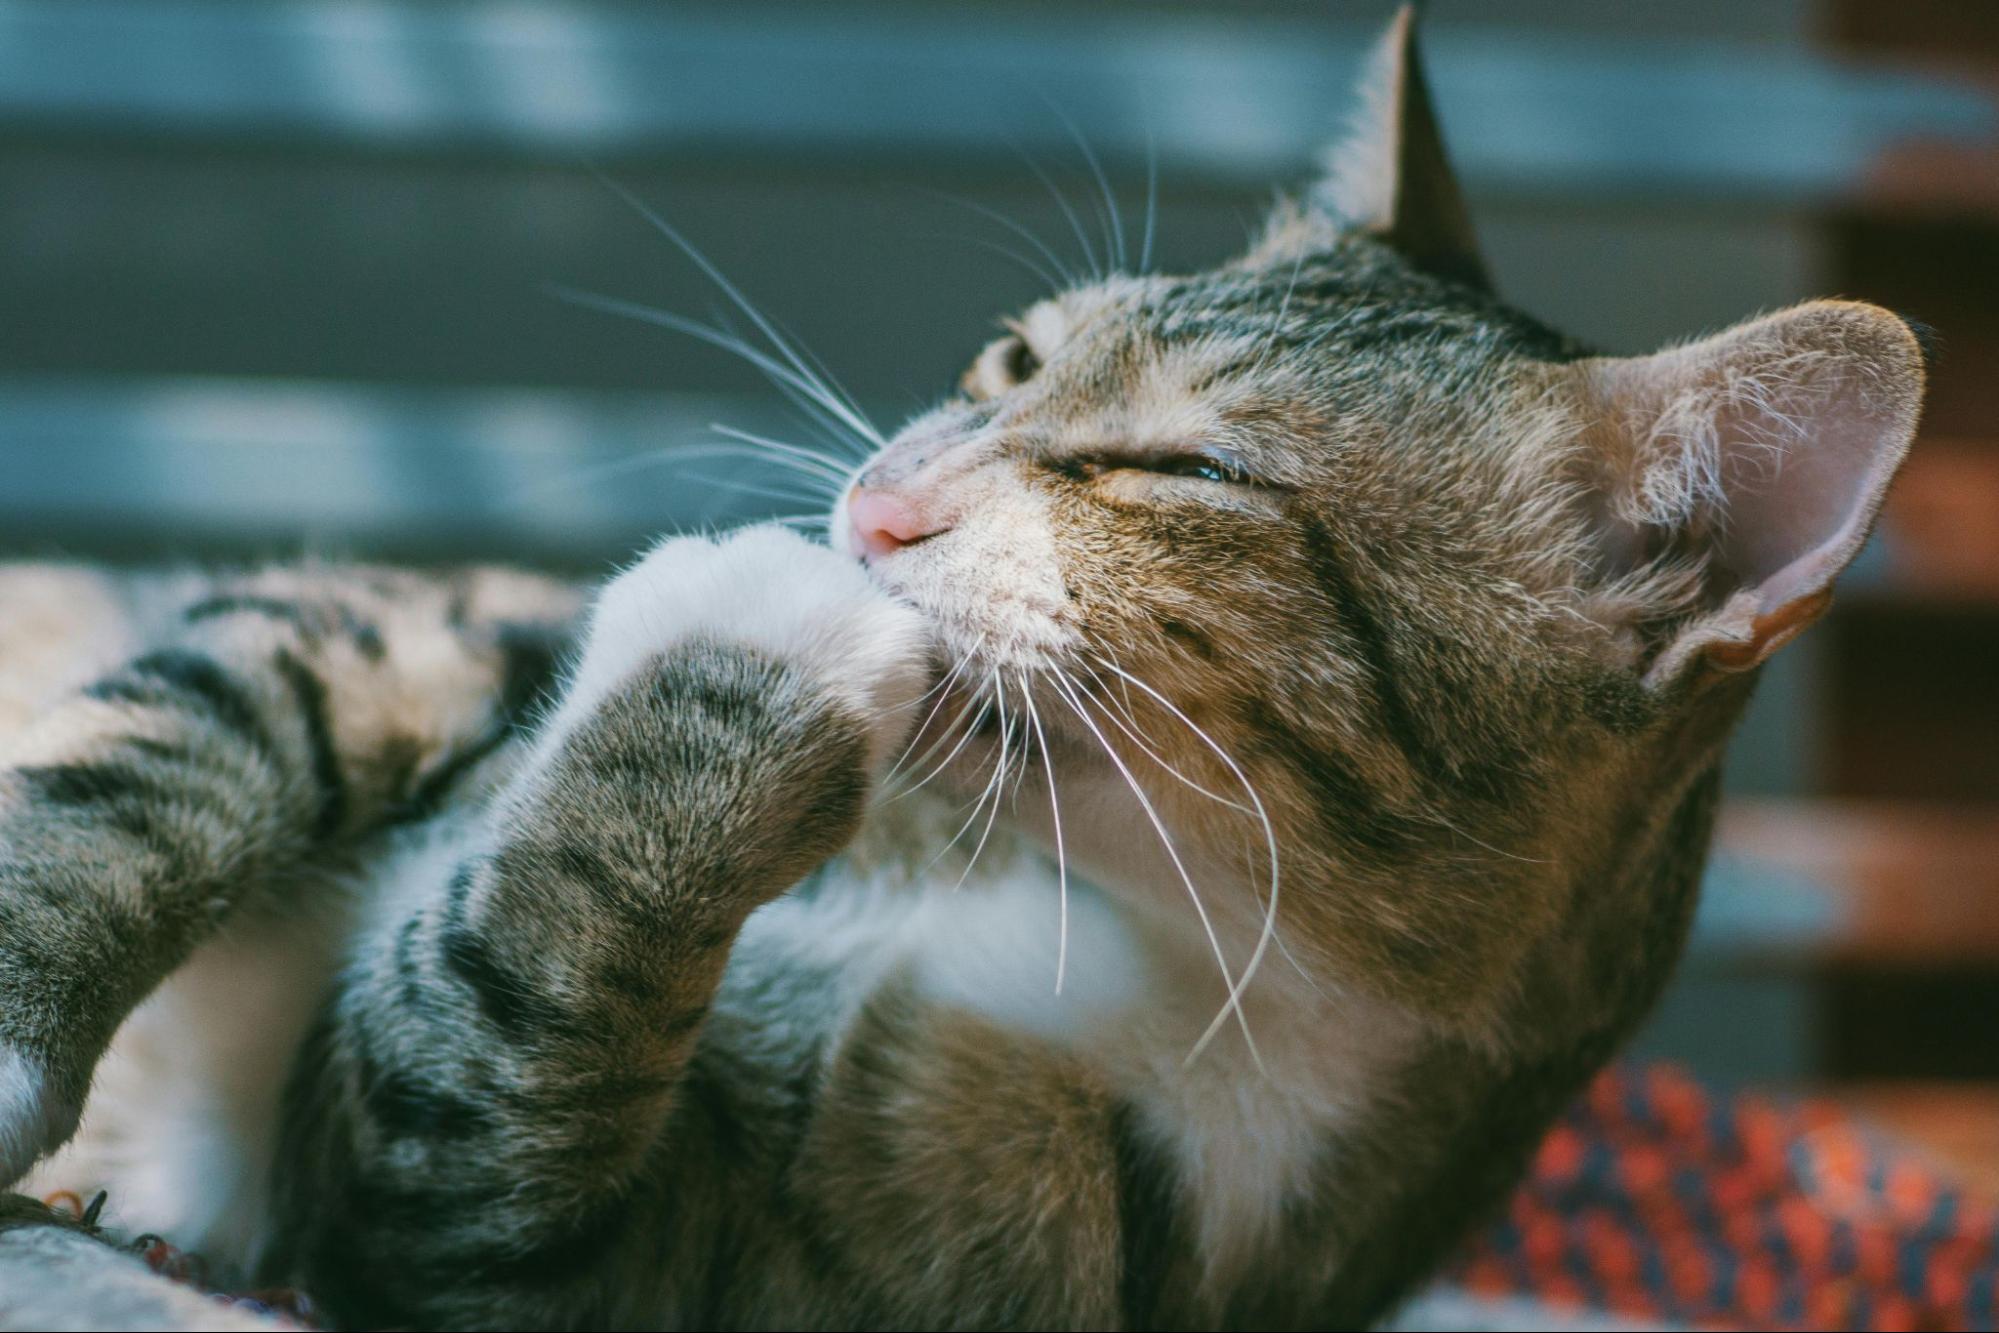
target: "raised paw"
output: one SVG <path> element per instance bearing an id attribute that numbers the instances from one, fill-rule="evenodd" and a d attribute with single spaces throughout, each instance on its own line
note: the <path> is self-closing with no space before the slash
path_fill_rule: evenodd
<path id="1" fill-rule="evenodd" d="M 586 644 L 552 730 L 561 732 L 565 720 L 579 720 L 647 662 L 678 645 L 697 640 L 743 645 L 799 671 L 868 722 L 870 769 L 877 772 L 914 727 L 915 706 L 931 675 L 932 641 L 925 618 L 878 587 L 858 563 L 782 527 L 767 525 L 744 529 L 717 540 L 694 537 L 667 539 L 602 588 L 591 613 Z"/>

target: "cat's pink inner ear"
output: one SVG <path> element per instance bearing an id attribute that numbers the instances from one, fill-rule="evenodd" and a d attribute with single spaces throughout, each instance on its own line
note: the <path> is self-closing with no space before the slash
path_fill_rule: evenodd
<path id="1" fill-rule="evenodd" d="M 1803 305 L 1652 356 L 1588 362 L 1581 368 L 1602 413 L 1601 446 L 1609 521 L 1619 529 L 1612 543 L 1689 551 L 1705 555 L 1707 604 L 1653 669 L 1670 673 L 1699 655 L 1718 667 L 1741 670 L 1756 665 L 1824 612 L 1834 580 L 1863 544 L 1916 428 L 1924 377 L 1921 351 L 1907 324 L 1886 310 L 1856 302 L 1826 301 Z"/>

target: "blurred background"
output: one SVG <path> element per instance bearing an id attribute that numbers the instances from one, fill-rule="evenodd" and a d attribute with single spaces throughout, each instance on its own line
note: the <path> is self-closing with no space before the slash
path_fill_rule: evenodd
<path id="1" fill-rule="evenodd" d="M 1340 122 L 1357 60 L 1390 6 L 1325 0 L 820 0 L 816 3 L 616 3 L 604 0 L 0 0 L 0 554 L 143 560 L 321 552 L 431 561 L 483 556 L 599 572 L 663 527 L 819 508 L 785 476 L 708 453 L 712 421 L 812 441 L 752 368 L 684 336 L 557 299 L 568 286 L 701 319 L 743 317 L 609 182 L 654 207 L 819 358 L 884 428 L 945 391 L 1003 314 L 1046 289 L 1036 271 L 1104 250 L 1096 158 L 1136 251 L 1155 184 L 1154 261 L 1166 269 L 1207 264 L 1239 248 L 1278 184 L 1299 182 Z M 1642 7 L 1577 0 L 1433 0 L 1426 16 L 1434 87 L 1502 292 L 1525 308 L 1612 351 L 1636 352 L 1813 294 L 1869 297 L 1935 326 L 1942 352 L 1925 430 L 1883 527 L 1828 623 L 1778 659 L 1735 754 L 1731 808 L 1690 965 L 1641 1045 L 1718 1080 L 1830 1090 L 1999 1183 L 1999 414 L 1999 6 L 1937 0 L 1690 0 Z"/>

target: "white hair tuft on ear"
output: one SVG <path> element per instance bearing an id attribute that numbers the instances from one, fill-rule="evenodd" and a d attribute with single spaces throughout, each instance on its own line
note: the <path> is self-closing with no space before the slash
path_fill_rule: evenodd
<path id="1" fill-rule="evenodd" d="M 1747 322 L 1717 335 L 1649 356 L 1587 360 L 1573 368 L 1593 424 L 1607 582 L 1660 558 L 1699 561 L 1706 574 L 1683 633 L 1652 668 L 1654 678 L 1672 675 L 1696 656 L 1729 670 L 1756 666 L 1825 610 L 1832 582 L 1864 542 L 1917 425 L 1924 379 L 1921 350 L 1908 325 L 1887 310 L 1857 302 L 1820 301 Z"/>

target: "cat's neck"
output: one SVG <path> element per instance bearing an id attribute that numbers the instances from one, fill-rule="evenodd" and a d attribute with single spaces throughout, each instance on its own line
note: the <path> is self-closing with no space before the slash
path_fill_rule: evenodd
<path id="1" fill-rule="evenodd" d="M 1246 985 L 1242 977 L 1261 936 L 1261 910 L 1196 912 L 1169 860 L 1162 863 L 1181 897 L 1096 882 L 1094 858 L 1072 858 L 1065 881 L 1044 841 L 1048 831 L 1026 817 L 973 826 L 958 849 L 919 872 L 930 851 L 899 878 L 890 849 L 925 848 L 934 830 L 964 824 L 964 811 L 949 799 L 889 813 L 854 852 L 856 865 L 894 901 L 891 951 L 929 1000 L 975 1014 L 997 1026 L 1057 1045 L 1084 1060 L 1176 1162 L 1198 1208 L 1204 1253 L 1220 1268 L 1251 1261 L 1262 1238 L 1275 1234 L 1285 1205 L 1345 1126 L 1374 1106 L 1418 1039 L 1415 1021 L 1324 976 L 1312 976 L 1274 940 Z M 1190 878 L 1214 869 L 1192 849 L 1181 858 Z M 966 875 L 968 850 L 983 835 L 985 844 Z M 1134 844 L 1153 830 L 1126 829 Z M 1131 873 L 1135 862 L 1127 858 L 1113 868 Z"/>

